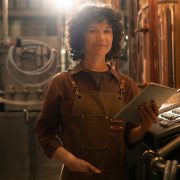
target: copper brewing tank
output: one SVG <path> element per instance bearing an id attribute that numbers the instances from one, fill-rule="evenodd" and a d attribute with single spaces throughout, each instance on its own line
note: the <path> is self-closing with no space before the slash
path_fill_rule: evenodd
<path id="1" fill-rule="evenodd" d="M 177 36 L 179 36 L 177 32 L 177 28 L 180 21 L 177 20 L 177 11 L 180 10 L 179 5 L 180 2 L 175 0 L 141 0 L 137 1 L 133 0 L 128 0 L 129 33 L 128 31 L 129 39 L 129 72 L 132 77 L 137 81 L 139 85 L 143 85 L 149 82 L 154 82 L 173 87 L 179 88 L 179 83 L 178 72 L 177 65 L 180 69 L 180 65 L 178 62 L 179 56 L 176 52 L 178 43 Z"/>

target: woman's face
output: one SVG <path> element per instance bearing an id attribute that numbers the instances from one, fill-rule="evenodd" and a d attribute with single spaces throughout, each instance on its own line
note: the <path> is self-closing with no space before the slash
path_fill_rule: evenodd
<path id="1" fill-rule="evenodd" d="M 84 45 L 85 49 L 85 56 L 103 56 L 101 57 L 105 58 L 105 55 L 111 50 L 113 38 L 113 34 L 111 25 L 105 20 L 103 21 L 98 23 L 96 22 L 90 23 L 85 34 L 85 41 Z"/>

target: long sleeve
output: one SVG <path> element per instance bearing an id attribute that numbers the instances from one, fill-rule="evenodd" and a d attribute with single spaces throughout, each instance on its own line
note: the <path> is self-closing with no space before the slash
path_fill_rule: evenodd
<path id="1" fill-rule="evenodd" d="M 45 153 L 48 157 L 51 157 L 52 153 L 60 146 L 62 145 L 60 140 L 57 134 L 58 129 L 59 125 L 58 123 L 61 122 L 61 117 L 59 111 L 59 107 L 60 95 L 55 85 L 53 84 L 55 84 L 54 80 L 51 80 L 46 90 L 42 107 L 37 124 L 36 129 L 37 138 L 43 149 Z"/>

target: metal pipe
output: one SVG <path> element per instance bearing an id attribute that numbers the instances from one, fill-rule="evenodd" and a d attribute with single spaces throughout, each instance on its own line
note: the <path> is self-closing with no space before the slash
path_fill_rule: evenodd
<path id="1" fill-rule="evenodd" d="M 4 41 L 8 40 L 8 0 L 3 0 L 3 40 L 6 40 Z"/>
<path id="2" fill-rule="evenodd" d="M 162 157 L 165 157 L 174 150 L 180 146 L 180 136 L 177 136 L 176 138 L 171 141 L 166 145 L 157 151 L 157 154 Z"/>
<path id="3" fill-rule="evenodd" d="M 171 171 L 172 161 L 171 160 L 167 160 L 165 164 L 164 173 L 163 180 L 170 180 L 170 175 Z"/>
<path id="4" fill-rule="evenodd" d="M 165 156 L 166 155 L 170 153 L 170 151 L 171 151 L 177 148 L 174 144 L 177 144 L 179 141 L 180 136 L 179 136 L 173 140 L 162 148 L 157 152 L 151 151 L 153 150 L 147 150 L 143 153 L 142 157 L 144 167 L 147 166 L 151 166 L 151 171 L 156 174 L 164 172 L 164 180 L 175 180 L 177 170 L 179 170 L 180 168 L 180 163 L 179 165 L 177 160 L 170 161 L 172 160 L 165 160 L 163 157 L 159 156 L 161 154 Z M 144 170 L 143 179 L 146 177 L 146 173 Z"/>

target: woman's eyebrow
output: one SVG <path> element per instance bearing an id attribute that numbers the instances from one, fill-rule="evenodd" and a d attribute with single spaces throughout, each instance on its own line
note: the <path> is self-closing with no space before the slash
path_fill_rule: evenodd
<path id="1" fill-rule="evenodd" d="M 99 28 L 95 25 L 92 25 L 87 28 Z M 113 28 L 109 25 L 105 26 L 105 28 L 107 28 L 111 29 Z"/>
<path id="2" fill-rule="evenodd" d="M 91 28 L 98 28 L 95 26 L 89 26 L 88 28 L 90 29 Z"/>
<path id="3" fill-rule="evenodd" d="M 106 27 L 112 28 L 113 27 L 109 24 L 106 24 Z"/>

